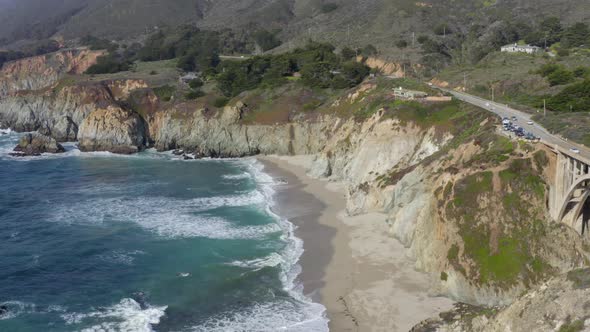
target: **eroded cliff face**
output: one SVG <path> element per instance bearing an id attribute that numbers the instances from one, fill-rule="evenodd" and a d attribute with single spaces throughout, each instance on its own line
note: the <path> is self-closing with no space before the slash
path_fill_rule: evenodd
<path id="1" fill-rule="evenodd" d="M 379 112 L 362 123 L 344 122 L 331 134 L 310 168 L 309 175 L 341 181 L 347 186 L 347 209 L 349 214 L 361 214 L 375 211 L 387 213 L 391 234 L 409 248 L 418 269 L 432 274 L 433 293 L 448 296 L 459 301 L 488 306 L 511 304 L 522 293 L 537 286 L 551 276 L 587 265 L 590 257 L 588 243 L 573 230 L 561 224 L 551 222 L 547 214 L 546 202 L 551 181 L 552 157 L 542 146 L 514 142 L 495 133 L 495 120 L 482 113 L 468 121 L 469 127 L 455 131 L 455 136 L 444 126 L 421 127 L 415 122 L 403 122 Z"/>
<path id="2" fill-rule="evenodd" d="M 7 96 L 15 95 L 23 91 L 34 91 L 44 89 L 57 83 L 61 78 L 67 74 L 82 74 L 91 66 L 96 63 L 97 58 L 105 53 L 102 51 L 93 51 L 85 49 L 71 49 L 44 55 L 37 56 L 6 63 L 0 69 L 0 98 Z"/>
<path id="3" fill-rule="evenodd" d="M 46 91 L 20 92 L 19 95 L 0 98 L 0 127 L 9 127 L 17 131 L 37 131 L 50 136 L 62 142 L 78 140 L 79 128 L 84 120 L 94 111 L 111 106 L 120 107 L 121 100 L 127 99 L 132 91 L 147 87 L 143 81 L 126 81 L 108 81 L 97 83 L 88 83 L 84 82 L 72 85 L 60 86 Z"/>
<path id="4" fill-rule="evenodd" d="M 537 288 L 519 297 L 516 301 L 506 308 L 488 308 L 476 307 L 460 304 L 453 311 L 442 313 L 437 317 L 424 321 L 413 328 L 411 332 L 424 332 L 428 331 L 447 332 L 475 332 L 492 331 L 496 332 L 513 331 L 587 331 L 590 326 L 590 269 L 577 269 L 553 278 L 543 283 Z"/>
<path id="5" fill-rule="evenodd" d="M 273 125 L 245 124 L 241 122 L 245 105 L 239 102 L 235 105 L 226 107 L 220 110 L 199 109 L 195 111 L 190 104 L 180 104 L 161 112 L 156 113 L 148 117 L 150 137 L 158 150 L 166 150 L 181 148 L 187 151 L 191 151 L 200 156 L 227 157 L 239 157 L 260 154 L 281 154 L 285 155 L 317 153 L 329 134 L 333 120 L 329 117 L 322 118 L 315 121 L 294 121 L 287 123 Z"/>

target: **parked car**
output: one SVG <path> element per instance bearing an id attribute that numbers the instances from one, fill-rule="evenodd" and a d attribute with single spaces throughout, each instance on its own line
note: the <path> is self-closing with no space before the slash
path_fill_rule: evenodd
<path id="1" fill-rule="evenodd" d="M 514 116 L 513 115 L 511 119 L 513 122 L 517 121 L 517 118 Z"/>

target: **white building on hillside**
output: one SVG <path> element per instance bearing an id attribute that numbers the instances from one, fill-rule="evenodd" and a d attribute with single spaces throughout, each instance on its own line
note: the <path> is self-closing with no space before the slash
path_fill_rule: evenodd
<path id="1" fill-rule="evenodd" d="M 421 91 L 410 90 L 404 89 L 401 87 L 397 88 L 394 88 L 394 96 L 401 99 L 407 99 L 412 100 L 425 98 L 429 95 L 425 92 Z"/>
<path id="2" fill-rule="evenodd" d="M 501 47 L 501 52 L 514 53 L 521 53 L 534 54 L 542 52 L 542 48 L 536 46 L 528 45 L 509 44 Z"/>

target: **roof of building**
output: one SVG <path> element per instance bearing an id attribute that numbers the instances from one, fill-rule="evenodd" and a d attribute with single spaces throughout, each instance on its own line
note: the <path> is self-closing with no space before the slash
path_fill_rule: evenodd
<path id="1" fill-rule="evenodd" d="M 507 44 L 507 45 L 502 46 L 502 48 L 507 48 L 511 47 L 523 49 L 539 49 L 540 47 L 526 44 L 528 45 L 511 44 Z"/>

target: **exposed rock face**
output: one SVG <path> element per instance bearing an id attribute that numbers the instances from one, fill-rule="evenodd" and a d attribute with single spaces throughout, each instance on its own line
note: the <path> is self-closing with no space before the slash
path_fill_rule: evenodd
<path id="1" fill-rule="evenodd" d="M 29 133 L 31 134 L 26 134 L 20 139 L 19 144 L 15 147 L 13 155 L 18 156 L 32 156 L 39 155 L 43 153 L 61 153 L 65 152 L 64 147 L 58 143 L 55 139 L 38 133 Z"/>
<path id="2" fill-rule="evenodd" d="M 68 141 L 76 141 L 78 137 L 78 130 L 83 120 L 93 111 L 101 107 L 106 107 L 110 105 L 118 105 L 121 100 L 125 100 L 135 88 L 140 89 L 147 85 L 142 81 L 132 80 L 128 81 L 109 81 L 98 83 L 84 83 L 63 87 L 46 92 L 26 93 L 19 96 L 12 96 L 0 99 L 0 127 L 8 127 L 18 131 L 37 131 L 50 136 L 61 142 Z"/>
<path id="3" fill-rule="evenodd" d="M 108 108 L 98 109 L 89 114 L 82 123 L 79 130 L 79 146 L 81 151 L 107 151 L 122 154 L 130 154 L 135 153 L 144 148 L 146 140 L 144 121 L 137 113 L 114 106 L 108 106 Z"/>
<path id="4" fill-rule="evenodd" d="M 103 55 L 103 51 L 93 51 L 85 49 L 75 49 L 71 50 L 59 51 L 55 53 L 27 58 L 7 63 L 0 70 L 0 97 L 15 95 L 21 91 L 32 91 L 46 88 L 56 83 L 66 74 L 81 74 L 94 64 L 99 56 Z"/>
<path id="5" fill-rule="evenodd" d="M 507 307 L 490 309 L 482 308 L 470 308 L 466 306 L 459 306 L 456 310 L 442 314 L 437 318 L 430 319 L 421 323 L 412 329 L 412 332 L 436 331 L 443 332 L 469 332 L 540 331 L 587 331 L 590 327 L 590 269 L 578 269 L 554 278 L 535 289 L 520 297 L 513 303 Z"/>
<path id="6" fill-rule="evenodd" d="M 193 152 L 200 156 L 223 157 L 238 157 L 259 154 L 281 154 L 285 155 L 302 154 L 310 154 L 318 152 L 322 145 L 322 141 L 326 139 L 332 122 L 324 119 L 309 122 L 303 121 L 295 121 L 291 123 L 274 125 L 243 125 L 240 121 L 243 104 L 225 107 L 222 111 L 216 112 L 205 110 L 195 111 L 188 109 L 186 105 L 179 105 L 172 109 L 163 112 L 159 112 L 149 119 L 150 136 L 158 150 L 168 150 L 180 148 Z"/>

